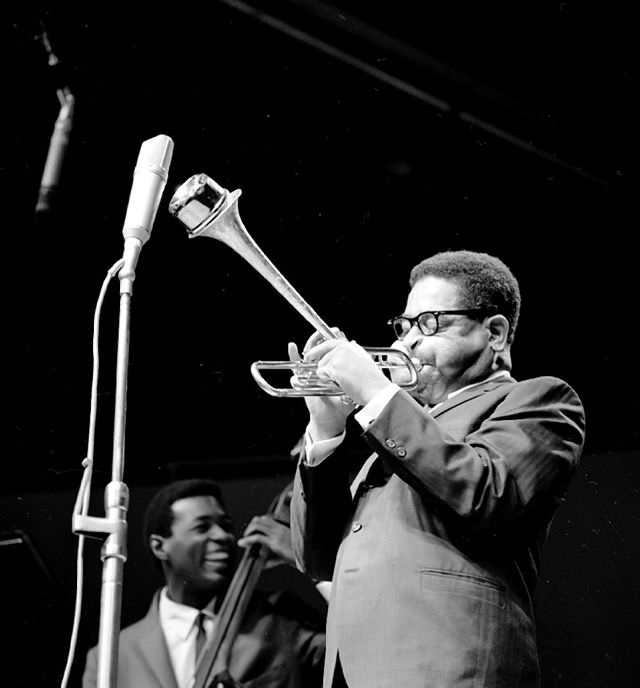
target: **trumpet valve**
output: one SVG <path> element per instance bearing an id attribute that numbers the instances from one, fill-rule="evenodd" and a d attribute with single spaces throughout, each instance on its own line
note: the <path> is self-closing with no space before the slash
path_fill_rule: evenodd
<path id="1" fill-rule="evenodd" d="M 291 367 L 294 375 L 301 380 L 318 380 L 317 371 L 317 363 L 309 363 L 302 361 L 292 362 Z"/>

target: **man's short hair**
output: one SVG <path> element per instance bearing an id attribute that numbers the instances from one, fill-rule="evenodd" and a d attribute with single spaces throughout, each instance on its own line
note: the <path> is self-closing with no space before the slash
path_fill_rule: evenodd
<path id="1" fill-rule="evenodd" d="M 186 479 L 169 483 L 154 494 L 146 509 L 144 519 L 144 537 L 148 548 L 150 548 L 150 536 L 153 534 L 170 537 L 174 517 L 172 506 L 174 502 L 184 498 L 200 496 L 212 496 L 225 508 L 220 488 L 214 481 L 203 479 Z"/>
<path id="2" fill-rule="evenodd" d="M 496 312 L 506 317 L 509 323 L 509 343 L 513 340 L 519 317 L 521 300 L 518 282 L 508 267 L 500 259 L 485 253 L 462 250 L 437 253 L 422 261 L 413 268 L 410 275 L 410 284 L 411 288 L 424 277 L 432 276 L 450 280 L 456 283 L 460 289 L 463 302 L 459 308 L 485 308 L 490 312 Z"/>

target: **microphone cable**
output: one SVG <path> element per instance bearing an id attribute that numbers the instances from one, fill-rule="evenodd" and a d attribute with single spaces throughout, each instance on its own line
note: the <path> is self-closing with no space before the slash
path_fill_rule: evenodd
<path id="1" fill-rule="evenodd" d="M 107 289 L 110 283 L 118 274 L 124 263 L 125 259 L 121 258 L 109 269 L 101 287 L 94 314 L 92 345 L 92 355 L 93 361 L 88 438 L 86 458 L 81 462 L 84 470 L 74 507 L 74 514 L 87 515 L 89 506 L 94 455 L 97 411 L 99 368 L 99 340 L 100 318 L 103 304 Z M 78 540 L 76 570 L 76 591 L 73 623 L 66 665 L 61 683 L 61 688 L 67 687 L 75 656 L 81 616 L 83 593 L 84 569 L 84 547 L 86 535 L 79 533 Z"/>

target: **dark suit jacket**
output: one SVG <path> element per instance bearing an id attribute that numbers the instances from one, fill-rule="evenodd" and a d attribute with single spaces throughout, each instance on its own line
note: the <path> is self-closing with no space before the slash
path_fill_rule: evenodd
<path id="1" fill-rule="evenodd" d="M 254 592 L 254 596 L 232 649 L 229 668 L 230 674 L 246 688 L 308 688 L 319 687 L 321 683 L 325 639 L 323 630 L 313 623 L 301 621 L 296 597 L 279 594 L 265 596 Z M 159 621 L 158 608 L 159 597 L 156 593 L 148 612 L 144 618 L 122 630 L 119 637 L 117 688 L 178 688 L 169 653 Z M 83 688 L 95 688 L 97 679 L 97 649 L 93 648 L 88 654 L 83 680 Z"/>
<path id="2" fill-rule="evenodd" d="M 539 675 L 532 606 L 542 544 L 558 502 L 562 500 L 584 444 L 584 414 L 579 398 L 565 382 L 547 377 L 518 382 L 508 378 L 491 381 L 455 396 L 429 413 L 401 390 L 362 435 L 376 453 L 366 461 L 350 490 L 346 459 L 339 449 L 314 468 L 299 463 L 292 503 L 292 536 L 300 567 L 315 578 L 333 580 L 328 622 L 325 688 L 330 686 L 338 652 L 349 688 L 445 688 L 454 687 L 527 688 L 538 685 Z"/>

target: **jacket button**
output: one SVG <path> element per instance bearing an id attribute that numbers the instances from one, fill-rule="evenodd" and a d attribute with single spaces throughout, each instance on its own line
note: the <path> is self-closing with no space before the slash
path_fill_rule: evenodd
<path id="1" fill-rule="evenodd" d="M 387 447 L 392 449 L 396 447 L 396 442 L 392 439 L 386 439 L 385 442 L 384 442 Z"/>
<path id="2" fill-rule="evenodd" d="M 407 452 L 405 448 L 403 447 L 401 447 L 397 449 L 397 456 L 401 457 L 402 458 L 406 456 Z"/>
<path id="3" fill-rule="evenodd" d="M 360 522 L 354 522 L 352 526 L 352 532 L 357 532 L 361 530 L 363 526 Z"/>

